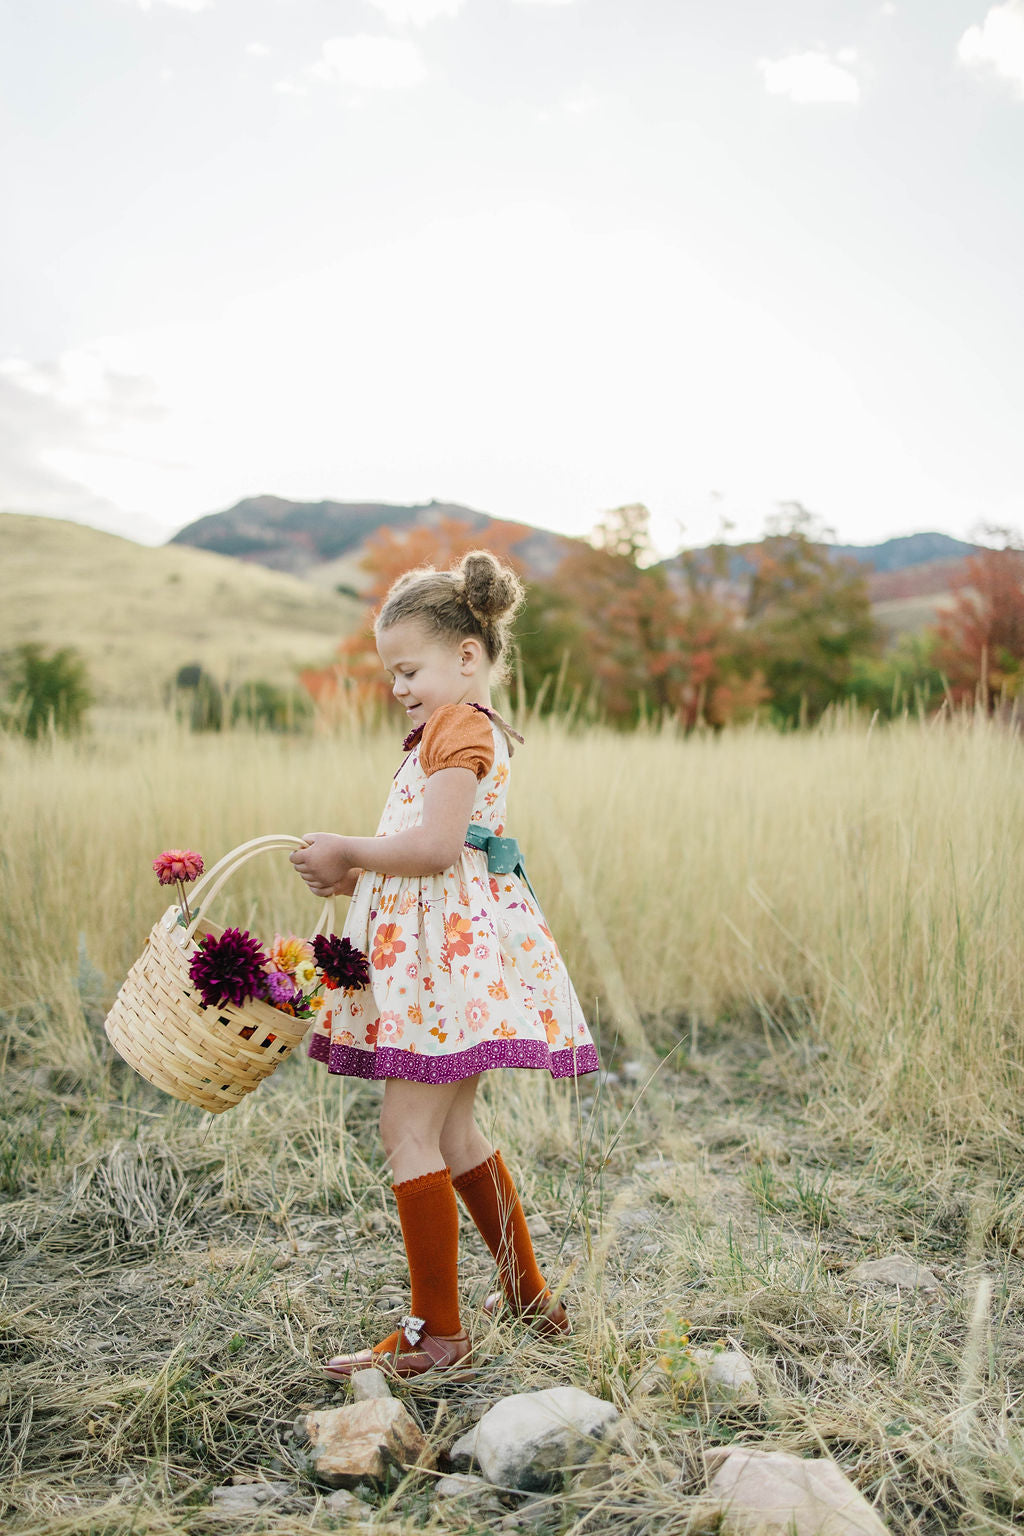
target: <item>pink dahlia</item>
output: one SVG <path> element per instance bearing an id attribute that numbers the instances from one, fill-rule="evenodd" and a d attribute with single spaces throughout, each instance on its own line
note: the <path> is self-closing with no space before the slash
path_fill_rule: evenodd
<path id="1" fill-rule="evenodd" d="M 230 1003 L 237 1007 L 243 1006 L 249 999 L 266 997 L 268 978 L 266 974 L 267 956 L 258 942 L 249 933 L 230 928 L 219 938 L 211 934 L 204 936 L 194 953 L 190 965 L 190 976 L 200 995 L 204 1006 L 219 1006 Z"/>
<path id="2" fill-rule="evenodd" d="M 191 883 L 203 873 L 204 865 L 202 856 L 190 850 L 169 849 L 163 852 L 153 861 L 153 868 L 157 875 L 161 885 L 169 885 L 178 882 Z"/>

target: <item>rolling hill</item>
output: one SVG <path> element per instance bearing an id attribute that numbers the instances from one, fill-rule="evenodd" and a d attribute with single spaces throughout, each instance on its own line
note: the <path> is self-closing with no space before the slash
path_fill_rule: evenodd
<path id="1" fill-rule="evenodd" d="M 99 704 L 156 704 L 180 667 L 197 663 L 232 685 L 255 677 L 278 683 L 293 682 L 297 666 L 327 662 L 341 636 L 351 630 L 362 612 L 359 602 L 285 574 L 180 544 L 154 548 L 74 523 L 10 513 L 0 514 L 0 561 L 5 577 L 5 597 L 0 623 L 0 652 L 33 640 L 47 647 L 75 646 L 84 657 Z"/>

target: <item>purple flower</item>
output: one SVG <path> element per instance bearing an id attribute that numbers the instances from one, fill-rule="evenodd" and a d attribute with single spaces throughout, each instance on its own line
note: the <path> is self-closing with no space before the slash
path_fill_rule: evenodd
<path id="1" fill-rule="evenodd" d="M 328 987 L 335 990 L 357 990 L 369 985 L 369 965 L 366 955 L 346 938 L 319 935 L 313 939 L 314 957 Z"/>
<path id="2" fill-rule="evenodd" d="M 299 995 L 296 991 L 292 978 L 282 971 L 274 970 L 266 976 L 266 996 L 271 1005 L 277 1007 L 284 1003 L 295 1003 Z"/>
<path id="3" fill-rule="evenodd" d="M 265 973 L 267 957 L 261 946 L 249 933 L 230 928 L 219 938 L 211 934 L 204 936 L 194 953 L 190 965 L 190 976 L 202 998 L 203 1006 L 221 1006 L 227 1003 L 240 1007 L 253 998 L 265 996 L 268 977 Z"/>

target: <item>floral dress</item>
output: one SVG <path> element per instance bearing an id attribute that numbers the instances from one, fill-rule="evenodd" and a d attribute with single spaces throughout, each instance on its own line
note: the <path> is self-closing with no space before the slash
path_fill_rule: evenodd
<path id="1" fill-rule="evenodd" d="M 363 872 L 356 885 L 343 934 L 369 959 L 370 985 L 359 990 L 327 992 L 307 1052 L 334 1073 L 367 1078 L 396 1077 L 431 1083 L 455 1082 L 485 1070 L 507 1067 L 546 1068 L 556 1078 L 595 1072 L 598 1054 L 557 946 L 531 891 L 518 874 L 489 874 L 487 853 L 467 844 L 451 868 L 423 877 Z M 428 775 L 450 765 L 470 767 L 479 778 L 470 824 L 500 837 L 505 828 L 510 749 L 506 725 L 480 706 L 461 704 L 440 707 L 406 742 L 409 753 L 396 774 L 376 835 L 399 833 L 420 823 Z"/>

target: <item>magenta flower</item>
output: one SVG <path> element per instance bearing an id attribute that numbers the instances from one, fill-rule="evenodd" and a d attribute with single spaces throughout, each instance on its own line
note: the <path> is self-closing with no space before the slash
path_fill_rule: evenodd
<path id="1" fill-rule="evenodd" d="M 220 1006 L 228 1002 L 239 1007 L 254 998 L 265 996 L 269 979 L 265 972 L 268 957 L 260 945 L 249 933 L 230 928 L 219 938 L 211 934 L 204 936 L 194 953 L 190 965 L 190 976 L 202 999 L 203 1006 Z"/>
<path id="2" fill-rule="evenodd" d="M 190 883 L 203 873 L 204 865 L 202 856 L 190 850 L 169 849 L 163 852 L 153 862 L 153 867 L 162 886 L 177 883 Z"/>
<path id="3" fill-rule="evenodd" d="M 328 987 L 335 990 L 356 990 L 366 987 L 370 981 L 367 956 L 346 938 L 318 935 L 313 940 L 314 957 Z"/>

